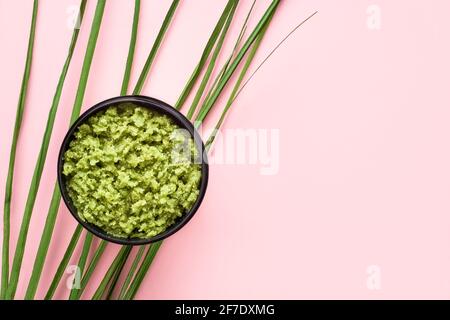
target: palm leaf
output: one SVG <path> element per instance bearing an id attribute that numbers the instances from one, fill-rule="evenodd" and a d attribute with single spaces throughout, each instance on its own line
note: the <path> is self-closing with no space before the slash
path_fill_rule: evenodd
<path id="1" fill-rule="evenodd" d="M 175 105 L 175 109 L 181 109 L 192 90 L 211 52 L 222 29 L 230 10 L 237 0 L 229 0 L 220 17 L 206 45 L 204 49 L 201 57 L 199 62 L 193 72 L 185 86 L 180 96 Z"/>
<path id="2" fill-rule="evenodd" d="M 60 282 L 75 249 L 83 229 L 81 225 L 77 225 L 77 226 L 64 255 L 59 265 L 44 299 L 47 300 L 51 300 L 53 297 Z"/>
<path id="3" fill-rule="evenodd" d="M 70 121 L 72 124 L 78 117 L 81 110 L 90 70 L 103 16 L 106 0 L 98 0 L 92 24 L 89 38 L 83 63 L 78 87 Z M 44 255 L 40 259 L 45 259 L 48 248 L 53 232 L 61 198 L 61 195 L 57 184 L 55 184 L 54 191 L 47 216 L 43 234 L 41 238 L 42 246 Z M 31 211 L 28 216 L 23 217 L 21 229 L 19 235 L 19 240 L 16 249 L 16 253 L 13 266 L 13 270 L 16 270 L 15 288 L 16 287 L 21 267 L 31 214 Z"/>
<path id="4" fill-rule="evenodd" d="M 84 242 L 82 251 L 78 262 L 77 265 L 79 269 L 80 274 L 83 275 L 85 266 L 86 264 L 90 249 L 92 244 L 93 238 L 93 234 L 89 232 L 86 232 L 85 240 Z M 79 289 L 73 287 L 70 292 L 69 300 L 74 300 L 77 298 Z"/>
<path id="5" fill-rule="evenodd" d="M 253 31 L 240 50 L 236 57 L 231 63 L 229 67 L 224 74 L 222 79 L 218 83 L 217 87 L 211 95 L 210 99 L 202 106 L 196 118 L 196 124 L 202 123 L 217 100 L 219 96 L 242 60 L 262 30 L 268 22 L 271 17 L 277 8 L 281 0 L 273 0 L 271 4 Z"/>
<path id="6" fill-rule="evenodd" d="M 140 7 L 141 1 L 139 0 L 135 0 L 134 14 L 133 17 L 132 30 L 130 39 L 129 48 L 126 65 L 121 89 L 121 95 L 125 95 L 127 94 L 130 78 L 136 44 L 137 35 L 139 20 L 140 11 Z"/>
<path id="7" fill-rule="evenodd" d="M 33 209 L 40 182 L 52 132 L 65 80 L 72 58 L 78 38 L 79 33 L 79 29 L 75 28 L 73 32 L 72 39 L 69 48 L 68 54 L 61 73 L 51 107 L 49 113 L 41 147 L 35 167 L 35 169 L 28 195 L 27 202 L 25 208 L 26 211 L 32 211 Z M 45 231 L 55 226 L 50 224 L 55 221 L 50 221 L 45 225 L 41 240 L 37 251 L 33 268 L 28 287 L 25 295 L 25 299 L 33 299 L 35 295 L 42 272 L 50 241 L 51 234 Z M 78 21 L 82 22 L 87 1 L 86 0 L 82 0 L 80 6 Z"/>
<path id="8" fill-rule="evenodd" d="M 175 12 L 179 4 L 179 0 L 174 0 L 171 5 L 166 15 L 162 25 L 155 41 L 147 59 L 143 69 L 138 80 L 135 88 L 132 94 L 139 94 L 141 91 L 144 85 L 151 67 L 163 40 L 169 26 L 170 25 Z"/>

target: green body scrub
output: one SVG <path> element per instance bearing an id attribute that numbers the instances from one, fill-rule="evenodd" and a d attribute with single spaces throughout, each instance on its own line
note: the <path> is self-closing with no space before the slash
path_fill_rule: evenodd
<path id="1" fill-rule="evenodd" d="M 96 113 L 78 128 L 64 156 L 63 174 L 66 179 L 66 189 L 81 219 L 99 227 L 111 235 L 122 238 L 147 238 L 155 236 L 165 231 L 180 217 L 192 208 L 198 197 L 201 177 L 201 165 L 193 163 L 192 159 L 198 155 L 193 139 L 180 133 L 180 127 L 167 116 L 133 104 L 127 103 Z"/>

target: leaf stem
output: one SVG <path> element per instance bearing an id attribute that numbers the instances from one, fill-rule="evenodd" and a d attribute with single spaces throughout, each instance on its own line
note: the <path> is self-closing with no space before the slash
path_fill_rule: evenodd
<path id="1" fill-rule="evenodd" d="M 169 26 L 170 25 L 175 12 L 179 4 L 180 0 L 174 0 L 171 5 L 166 15 L 152 48 L 147 59 L 143 69 L 138 80 L 135 88 L 132 94 L 139 94 L 142 90 L 154 60 L 163 40 Z"/>
<path id="2" fill-rule="evenodd" d="M 21 128 L 23 115 L 25 107 L 27 93 L 32 63 L 35 34 L 39 0 L 34 0 L 31 25 L 30 29 L 25 67 L 21 87 L 17 109 L 9 160 L 8 172 L 5 190 L 4 211 L 3 241 L 2 248 L 2 273 L 0 295 L 0 299 L 13 299 L 15 290 L 8 292 L 10 284 L 9 273 L 9 264 L 10 226 L 11 204 L 14 171 L 17 148 L 17 144 Z"/>
<path id="3" fill-rule="evenodd" d="M 82 251 L 77 265 L 79 269 L 80 275 L 84 276 L 84 270 L 88 257 L 92 243 L 93 239 L 93 234 L 89 232 L 86 232 L 86 234 L 84 242 Z M 70 292 L 69 299 L 70 300 L 74 300 L 78 297 L 77 296 L 82 294 L 77 294 L 80 289 L 73 287 Z"/>
<path id="4" fill-rule="evenodd" d="M 235 84 L 228 100 L 223 110 L 220 118 L 214 129 L 215 133 L 220 128 L 224 120 L 225 116 L 229 110 L 233 102 L 243 80 L 252 62 L 266 32 L 268 28 L 273 15 L 272 15 L 268 22 L 262 31 L 258 36 L 255 42 L 252 47 L 243 67 Z M 215 137 L 215 134 L 213 133 L 208 139 L 205 146 L 208 150 Z"/>
<path id="5" fill-rule="evenodd" d="M 134 276 L 144 253 L 146 248 L 146 246 L 141 246 L 138 251 L 130 269 L 120 291 L 119 296 L 119 300 L 123 299 L 125 295 L 126 291 L 127 291 Z"/>
<path id="6" fill-rule="evenodd" d="M 194 114 L 197 107 L 208 83 L 215 66 L 218 57 L 220 53 L 226 36 L 234 16 L 237 6 L 238 2 L 235 2 L 231 8 L 231 9 L 219 37 L 208 66 L 204 76 L 201 82 L 196 94 L 190 107 L 187 114 L 187 118 L 191 119 Z"/>
<path id="7" fill-rule="evenodd" d="M 115 288 L 122 272 L 123 268 L 124 268 L 127 261 L 128 260 L 123 260 L 118 266 L 113 276 L 110 281 L 111 284 L 109 286 L 108 291 L 106 295 L 106 300 L 111 300 L 115 290 Z M 131 247 L 130 254 L 132 250 L 132 248 Z"/>
<path id="8" fill-rule="evenodd" d="M 127 93 L 130 80 L 131 71 L 134 58 L 134 53 L 135 51 L 137 34 L 139 21 L 140 10 L 141 0 L 135 0 L 135 3 L 133 20 L 131 36 L 129 45 L 129 49 L 127 59 L 124 76 L 123 78 L 121 90 L 121 95 L 126 95 Z"/>
<path id="9" fill-rule="evenodd" d="M 146 275 L 148 270 L 156 255 L 163 242 L 164 241 L 160 241 L 150 245 L 150 247 L 147 252 L 141 265 L 136 273 L 136 274 L 128 289 L 124 295 L 123 300 L 133 300 L 142 282 Z"/>
<path id="10" fill-rule="evenodd" d="M 204 49 L 201 57 L 199 62 L 193 72 L 185 86 L 181 94 L 174 107 L 179 110 L 183 105 L 188 97 L 200 74 L 205 64 L 222 29 L 228 15 L 233 5 L 235 4 L 236 0 L 229 0 L 220 17 L 206 45 Z"/>
<path id="11" fill-rule="evenodd" d="M 44 300 L 51 300 L 55 293 L 59 283 L 65 271 L 75 249 L 83 229 L 81 225 L 77 225 L 77 226 L 64 255 L 60 263 L 54 276 L 51 284 L 45 296 Z"/>
<path id="12" fill-rule="evenodd" d="M 100 242 L 88 267 L 85 274 L 82 277 L 82 278 L 79 289 L 74 292 L 76 292 L 71 300 L 79 300 L 84 291 L 88 283 L 91 278 L 94 271 L 107 246 L 108 242 L 104 241 L 100 241 Z"/>
<path id="13" fill-rule="evenodd" d="M 103 296 L 110 282 L 118 268 L 127 258 L 131 251 L 132 246 L 122 246 L 122 247 L 116 256 L 113 262 L 108 269 L 98 288 L 97 289 L 92 298 L 92 300 L 100 300 Z"/>
<path id="14" fill-rule="evenodd" d="M 216 77 L 204 100 L 205 102 L 209 100 L 211 96 L 212 93 L 217 87 L 218 82 L 222 79 L 230 63 L 236 54 L 239 47 L 247 29 L 249 19 L 256 3 L 256 0 L 254 0 L 250 9 L 242 26 L 239 34 L 237 38 L 236 42 L 230 55 L 226 61 L 222 68 Z"/>
<path id="15" fill-rule="evenodd" d="M 277 8 L 281 0 L 273 0 L 271 4 L 249 37 L 246 41 L 241 49 L 225 73 L 222 80 L 220 80 L 218 85 L 214 92 L 212 93 L 210 98 L 201 108 L 196 118 L 196 126 L 204 120 L 215 103 L 226 85 L 243 58 L 260 33 L 267 23 L 270 18 Z"/>

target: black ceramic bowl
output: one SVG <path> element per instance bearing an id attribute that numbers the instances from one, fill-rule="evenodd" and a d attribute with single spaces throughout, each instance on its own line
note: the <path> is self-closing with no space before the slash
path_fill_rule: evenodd
<path id="1" fill-rule="evenodd" d="M 207 187 L 209 169 L 204 145 L 199 135 L 190 121 L 185 116 L 169 105 L 159 100 L 153 98 L 142 96 L 121 96 L 101 102 L 92 107 L 82 114 L 73 124 L 66 135 L 61 146 L 58 159 L 58 170 L 57 175 L 60 190 L 65 203 L 71 213 L 80 224 L 89 231 L 104 240 L 124 245 L 144 245 L 162 240 L 172 235 L 182 228 L 193 216 L 198 209 L 204 197 Z M 121 238 L 110 235 L 100 228 L 81 219 L 69 196 L 66 186 L 66 177 L 62 174 L 64 161 L 64 154 L 73 138 L 76 130 L 80 125 L 87 121 L 90 116 L 109 107 L 127 102 L 135 104 L 153 111 L 169 116 L 179 127 L 187 130 L 194 139 L 195 144 L 200 155 L 203 155 L 201 161 L 201 171 L 202 175 L 200 184 L 199 195 L 191 210 L 187 212 L 165 231 L 153 237 L 145 239 L 137 238 Z"/>

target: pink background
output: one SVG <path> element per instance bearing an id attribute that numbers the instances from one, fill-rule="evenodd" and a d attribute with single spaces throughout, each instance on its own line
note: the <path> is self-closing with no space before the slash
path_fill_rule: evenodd
<path id="1" fill-rule="evenodd" d="M 370 298 L 450 298 L 450 151 L 449 146 L 450 86 L 450 4 L 447 0 L 419 1 L 284 0 L 256 58 L 257 63 L 299 22 L 315 10 L 320 12 L 284 44 L 250 83 L 237 101 L 225 124 L 226 128 L 280 129 L 280 170 L 276 176 L 262 176 L 257 166 L 212 166 L 208 194 L 199 212 L 185 228 L 164 243 L 138 295 L 140 299 L 175 298 Z M 68 7 L 79 2 L 74 0 L 40 0 L 33 68 L 17 158 L 12 213 L 12 245 L 16 239 L 24 204 L 48 112 L 72 33 L 66 25 Z M 197 62 L 209 35 L 226 1 L 183 0 L 142 93 L 174 104 Z M 0 110 L 0 191 L 2 209 L 10 143 L 25 57 L 33 1 L 0 1 L 0 59 L 2 103 Z M 134 1 L 108 0 L 84 102 L 85 108 L 119 93 L 128 46 Z M 32 220 L 17 297 L 23 297 L 55 181 L 57 151 L 67 128 L 96 1 L 89 1 L 79 41 L 66 82 L 42 181 Z M 133 87 L 171 1 L 143 0 L 132 83 Z M 38 297 L 43 297 L 76 223 L 62 204 Z M 228 52 L 252 1 L 242 0 L 226 48 Z M 374 4 L 381 8 L 381 30 L 367 28 L 367 7 Z M 377 265 L 381 272 L 381 289 L 373 290 L 367 287 L 367 267 Z M 94 276 L 98 282 L 118 246 L 111 245 L 101 269 Z M 252 27 L 270 2 L 258 1 L 251 23 Z M 67 297 L 67 290 L 63 284 L 57 294 L 58 299 Z M 95 280 L 85 297 L 90 297 L 97 284 Z"/>

